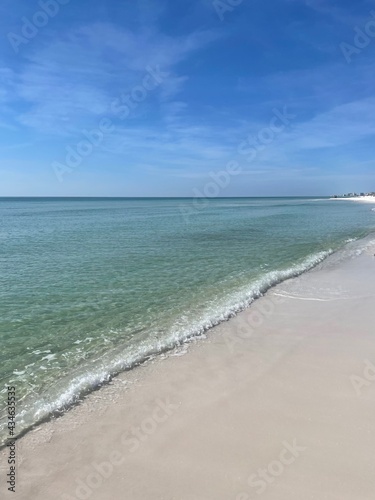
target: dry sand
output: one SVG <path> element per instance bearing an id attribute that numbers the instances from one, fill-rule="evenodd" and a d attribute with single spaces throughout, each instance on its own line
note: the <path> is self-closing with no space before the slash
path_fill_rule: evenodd
<path id="1" fill-rule="evenodd" d="M 375 270 L 374 248 L 369 247 L 365 253 L 340 264 L 335 262 L 277 286 L 246 311 L 211 331 L 207 339 L 191 345 L 187 353 L 183 350 L 117 377 L 113 384 L 96 392 L 63 417 L 47 423 L 18 441 L 18 459 L 17 494 L 5 493 L 3 470 L 0 485 L 2 498 L 33 500 L 77 499 L 108 500 L 246 500 L 260 498 L 267 500 L 373 500 L 375 489 Z M 0 462 L 4 466 L 4 452 Z"/>

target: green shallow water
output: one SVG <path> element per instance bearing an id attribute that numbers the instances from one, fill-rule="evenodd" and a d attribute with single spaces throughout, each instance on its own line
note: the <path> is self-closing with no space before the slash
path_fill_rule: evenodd
<path id="1" fill-rule="evenodd" d="M 257 199 L 210 199 L 205 208 L 195 209 L 196 201 L 184 199 L 0 199 L 0 408 L 5 409 L 5 392 L 8 385 L 16 385 L 18 402 L 18 432 L 45 417 L 52 411 L 65 408 L 82 394 L 106 380 L 113 374 L 133 366 L 151 354 L 169 348 L 227 318 L 245 306 L 272 285 L 288 277 L 299 274 L 322 260 L 329 252 L 338 250 L 350 239 L 361 239 L 375 230 L 375 213 L 370 205 L 324 200 L 291 198 Z"/>

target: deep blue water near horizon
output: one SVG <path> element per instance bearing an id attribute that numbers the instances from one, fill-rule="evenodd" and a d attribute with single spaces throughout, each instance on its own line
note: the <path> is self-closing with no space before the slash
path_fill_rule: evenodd
<path id="1" fill-rule="evenodd" d="M 202 332 L 239 311 L 277 282 L 299 274 L 320 262 L 330 253 L 340 249 L 350 240 L 363 238 L 375 231 L 375 214 L 372 205 L 326 199 L 289 197 L 285 198 L 220 198 L 205 200 L 205 207 L 197 209 L 196 200 L 187 198 L 0 198 L 0 416 L 4 416 L 6 388 L 9 384 L 17 387 L 19 432 L 58 409 L 62 409 L 119 371 L 130 368 L 154 353 L 160 352 Z M 0 430 L 0 443 L 5 431 Z"/>

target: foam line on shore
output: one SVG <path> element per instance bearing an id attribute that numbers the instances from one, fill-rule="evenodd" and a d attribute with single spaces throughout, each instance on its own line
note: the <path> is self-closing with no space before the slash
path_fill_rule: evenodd
<path id="1" fill-rule="evenodd" d="M 246 289 L 241 289 L 224 302 L 218 303 L 214 311 L 209 311 L 206 317 L 195 322 L 187 329 L 178 330 L 178 325 L 163 342 L 159 341 L 158 345 L 142 345 L 131 351 L 124 357 L 123 351 L 115 355 L 107 355 L 103 358 L 103 362 L 94 366 L 91 372 L 82 373 L 69 380 L 65 379 L 66 388 L 63 392 L 56 388 L 44 397 L 29 402 L 26 409 L 22 410 L 18 416 L 18 432 L 22 434 L 35 425 L 44 421 L 54 414 L 61 414 L 72 405 L 77 403 L 86 395 L 111 380 L 112 377 L 124 371 L 129 370 L 139 365 L 156 355 L 161 354 L 202 335 L 211 328 L 233 317 L 248 307 L 257 299 L 264 295 L 269 289 L 286 280 L 297 277 L 319 265 L 335 252 L 328 250 L 311 255 L 299 263 L 287 269 L 271 271 L 249 285 Z M 4 424 L 0 424 L 0 437 L 4 430 Z M 59 380 L 59 388 L 64 380 Z M 362 248 L 367 248 L 365 243 Z"/>

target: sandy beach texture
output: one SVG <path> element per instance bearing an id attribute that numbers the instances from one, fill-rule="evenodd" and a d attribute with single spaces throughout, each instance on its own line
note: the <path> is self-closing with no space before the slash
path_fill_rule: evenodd
<path id="1" fill-rule="evenodd" d="M 344 201 L 352 201 L 366 203 L 371 203 L 375 204 L 375 197 L 373 196 L 360 196 L 356 197 L 346 197 L 334 198 L 330 198 L 331 200 Z"/>
<path id="2" fill-rule="evenodd" d="M 266 500 L 373 500 L 375 488 L 375 267 L 374 244 L 361 254 L 343 262 L 335 260 L 300 277 L 280 284 L 246 311 L 213 329 L 205 340 L 191 344 L 187 352 L 184 347 L 161 360 L 156 360 L 116 378 L 112 384 L 93 394 L 63 417 L 44 424 L 20 439 L 17 447 L 18 465 L 16 494 L 2 494 L 1 498 L 48 500 L 86 499 L 99 500 L 244 500 L 259 498 Z M 2 451 L 1 460 L 3 475 L 4 455 Z M 0 487 L 4 493 L 4 475 Z"/>

